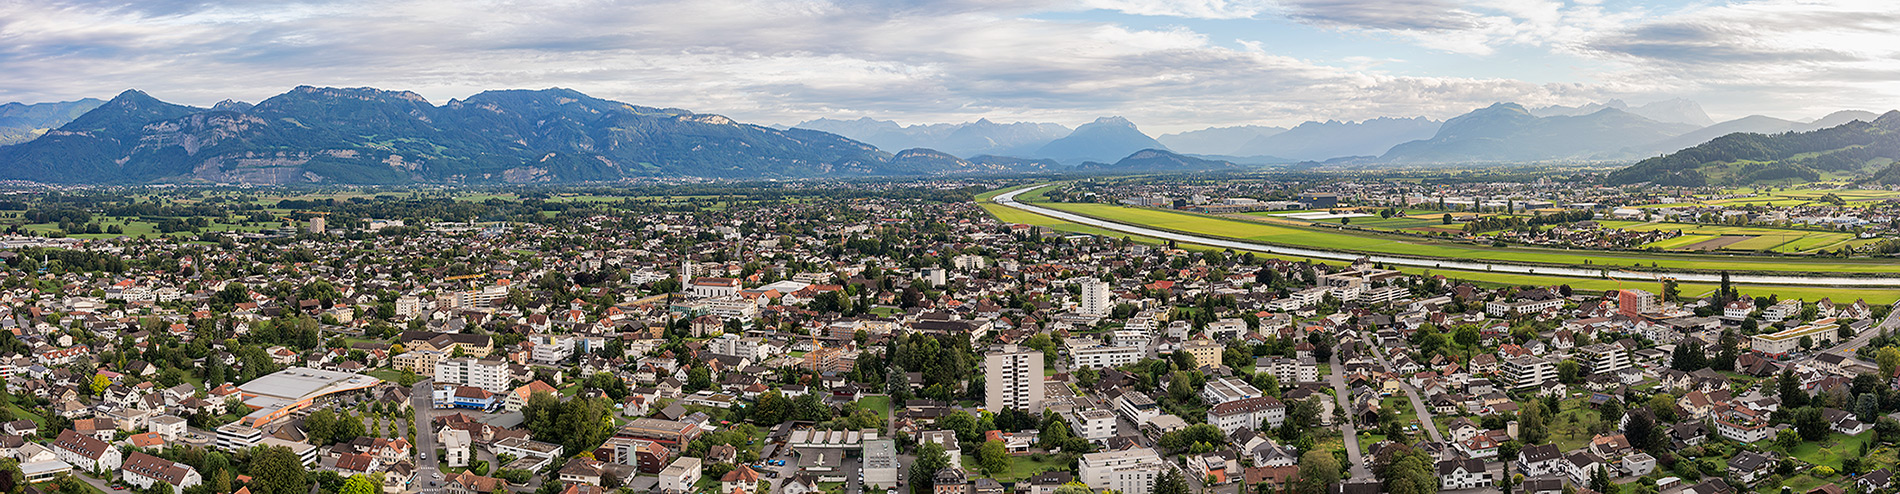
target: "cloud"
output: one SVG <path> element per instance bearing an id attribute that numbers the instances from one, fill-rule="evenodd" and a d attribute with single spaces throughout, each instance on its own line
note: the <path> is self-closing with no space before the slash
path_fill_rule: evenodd
<path id="1" fill-rule="evenodd" d="M 909 121 L 1029 120 L 1079 123 L 1107 114 L 1126 115 L 1152 130 L 1241 123 L 1295 123 L 1308 119 L 1362 119 L 1388 115 L 1450 116 L 1500 100 L 1536 102 L 1593 96 L 1588 87 L 1543 85 L 1492 78 L 1393 76 L 1315 61 L 1283 56 L 1257 48 L 1217 46 L 1188 26 L 1137 29 L 1106 22 L 1036 20 L 1022 15 L 1023 9 L 1068 7 L 978 0 L 944 2 L 779 0 L 663 0 L 603 7 L 592 2 L 408 0 L 395 2 L 355 1 L 214 5 L 179 2 L 141 10 L 112 4 L 14 2 L 0 7 L 0 98 L 35 101 L 109 95 L 134 86 L 164 99 L 203 106 L 227 98 L 257 101 L 302 84 L 413 90 L 439 103 L 487 89 L 565 87 L 631 103 L 723 113 L 745 121 L 785 123 L 824 116 L 897 118 Z M 1143 7 L 1124 1 L 1126 9 L 1207 17 L 1251 15 L 1259 5 L 1228 2 L 1174 2 Z"/>
<path id="2" fill-rule="evenodd" d="M 1818 1 L 1756 0 L 1681 11 L 1598 33 L 1576 46 L 1579 53 L 1620 64 L 1624 68 L 1605 78 L 1635 85 L 1645 81 L 1664 81 L 1679 88 L 1735 97 L 1747 104 L 1713 105 L 1737 114 L 1760 113 L 1761 106 L 1809 117 L 1844 108 L 1858 108 L 1870 105 L 1892 108 L 1900 94 L 1893 74 L 1900 74 L 1900 14 L 1889 2 L 1845 0 Z"/>
<path id="3" fill-rule="evenodd" d="M 1083 4 L 1090 8 L 1116 11 L 1134 15 L 1180 17 L 1204 19 L 1240 19 L 1251 18 L 1268 11 L 1272 4 L 1265 0 L 1084 0 Z"/>
<path id="4" fill-rule="evenodd" d="M 1324 26 L 1400 31 L 1435 31 L 1468 29 L 1476 26 L 1476 14 L 1458 9 L 1456 4 L 1448 0 L 1284 0 L 1288 17 Z"/>

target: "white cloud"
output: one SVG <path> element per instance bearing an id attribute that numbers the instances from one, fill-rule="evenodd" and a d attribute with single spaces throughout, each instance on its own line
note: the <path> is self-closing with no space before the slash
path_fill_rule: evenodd
<path id="1" fill-rule="evenodd" d="M 1084 5 L 1090 8 L 1116 11 L 1135 15 L 1181 17 L 1207 19 L 1238 19 L 1251 18 L 1268 11 L 1271 4 L 1265 0 L 1083 0 Z"/>

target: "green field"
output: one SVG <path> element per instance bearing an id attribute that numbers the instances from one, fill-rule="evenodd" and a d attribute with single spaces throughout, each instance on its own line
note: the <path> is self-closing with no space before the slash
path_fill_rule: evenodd
<path id="1" fill-rule="evenodd" d="M 1403 272 L 1416 275 L 1440 275 L 1481 284 L 1523 286 L 1541 286 L 1568 285 L 1577 290 L 1607 290 L 1629 288 L 1659 289 L 1654 283 L 1603 279 L 1565 277 L 1421 268 L 1398 268 Z M 1900 289 L 1852 289 L 1800 286 L 1741 285 L 1747 293 L 1755 294 L 1773 293 L 1780 296 L 1814 300 L 1825 297 L 1841 300 L 1865 299 L 1869 303 L 1890 304 L 1900 300 Z M 989 198 L 1007 189 L 978 196 L 979 204 L 1003 221 L 1047 227 L 1059 231 L 1100 235 L 1121 238 L 1121 233 L 1088 227 L 987 202 Z M 1685 295 L 1700 296 L 1714 292 L 1715 284 L 1683 283 L 1678 286 Z M 1262 257 L 1338 265 L 1340 261 L 1322 260 L 1274 254 L 1255 253 Z M 1149 210 L 1136 211 L 1170 214 L 1244 226 L 1257 226 L 1252 223 Z M 1137 237 L 1134 241 L 1152 244 L 1163 243 L 1156 239 Z M 1272 227 L 1304 233 L 1324 233 L 1292 228 Z M 1352 237 L 1345 234 L 1331 234 L 1335 236 Z"/>
<path id="2" fill-rule="evenodd" d="M 1605 267 L 1642 267 L 1705 270 L 1719 269 L 1738 272 L 1900 273 L 1900 263 L 1884 260 L 1763 258 L 1585 251 L 1513 247 L 1501 248 L 1362 232 L 1259 223 L 1170 211 L 1090 203 L 1040 203 L 1046 207 L 1122 223 L 1137 224 L 1185 233 L 1285 245 L 1346 251 L 1455 259 L 1484 260 L 1533 264 L 1587 265 Z"/>

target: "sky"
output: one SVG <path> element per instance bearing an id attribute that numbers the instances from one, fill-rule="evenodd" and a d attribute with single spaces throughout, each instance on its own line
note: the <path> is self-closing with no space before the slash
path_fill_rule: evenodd
<path id="1" fill-rule="evenodd" d="M 1359 120 L 1385 116 L 1447 118 L 1503 100 L 1528 106 L 1573 105 L 1619 98 L 1633 104 L 1679 97 L 1698 101 L 1717 121 L 1754 114 L 1808 120 L 1841 109 L 1900 109 L 1900 2 L 1885 0 L 681 0 L 623 2 L 568 0 L 123 1 L 0 0 L 0 101 L 38 102 L 110 97 L 132 87 L 167 101 L 204 107 L 225 99 L 256 102 L 300 85 L 414 90 L 438 105 L 488 89 L 564 87 L 638 105 L 691 109 L 760 124 L 789 124 L 813 118 L 878 118 L 910 124 L 977 120 L 1054 122 L 1072 126 L 1106 115 L 1126 116 L 1151 134 L 1232 125 L 1291 125 L 1308 120 Z"/>

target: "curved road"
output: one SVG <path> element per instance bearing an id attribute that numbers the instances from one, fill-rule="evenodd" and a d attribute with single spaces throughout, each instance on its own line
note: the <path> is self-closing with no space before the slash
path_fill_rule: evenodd
<path id="1" fill-rule="evenodd" d="M 1016 201 L 1016 195 L 1050 186 L 1045 185 L 1015 190 L 994 196 L 991 200 L 1000 205 L 1079 224 L 1148 237 L 1218 247 L 1320 259 L 1351 261 L 1362 259 L 1401 266 L 1598 279 L 1605 278 L 1650 281 L 1665 277 L 1687 282 L 1720 282 L 1720 275 L 1712 273 L 1654 272 L 1526 265 L 1360 254 L 1256 243 L 1186 234 L 1103 220 Z M 1736 283 L 1767 285 L 1882 287 L 1900 286 L 1900 277 L 1826 277 L 1732 274 L 1730 279 Z M 1718 264 L 1722 261 L 1710 260 Z"/>

